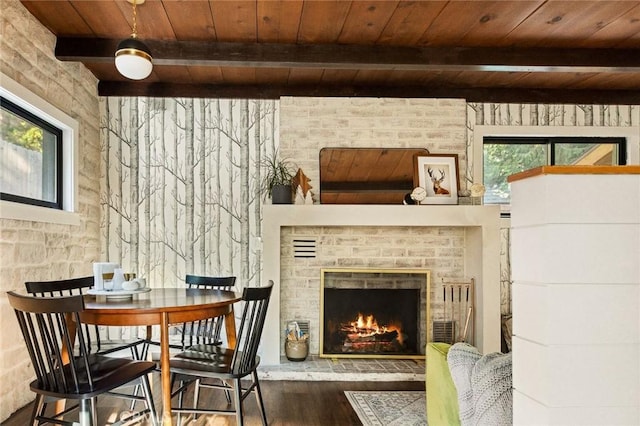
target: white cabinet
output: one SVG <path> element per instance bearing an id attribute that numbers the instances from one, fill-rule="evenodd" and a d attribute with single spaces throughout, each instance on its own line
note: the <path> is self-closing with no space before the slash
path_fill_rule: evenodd
<path id="1" fill-rule="evenodd" d="M 577 425 L 618 425 L 640 424 L 640 166 L 605 167 L 547 167 L 511 177 L 511 248 L 513 291 L 513 335 L 514 424 Z"/>

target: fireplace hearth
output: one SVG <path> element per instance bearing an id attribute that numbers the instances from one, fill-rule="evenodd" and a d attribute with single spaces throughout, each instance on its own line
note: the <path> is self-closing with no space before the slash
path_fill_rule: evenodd
<path id="1" fill-rule="evenodd" d="M 321 280 L 322 307 L 321 312 L 321 357 L 404 358 L 423 358 L 428 326 L 429 270 L 380 269 L 323 269 Z"/>

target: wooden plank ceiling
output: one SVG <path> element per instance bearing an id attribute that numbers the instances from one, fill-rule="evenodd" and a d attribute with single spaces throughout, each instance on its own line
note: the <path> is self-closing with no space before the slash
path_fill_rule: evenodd
<path id="1" fill-rule="evenodd" d="M 137 34 L 151 49 L 154 59 L 153 73 L 141 82 L 127 80 L 115 70 L 113 57 L 117 44 L 131 34 L 132 6 L 127 0 L 23 0 L 24 7 L 57 36 L 56 55 L 60 60 L 83 62 L 99 81 L 100 95 L 117 95 L 276 98 L 280 96 L 351 96 L 462 97 L 469 101 L 506 102 L 640 103 L 640 1 L 570 1 L 548 0 L 486 1 L 308 0 L 259 0 L 243 1 L 221 0 L 148 0 L 137 7 Z"/>

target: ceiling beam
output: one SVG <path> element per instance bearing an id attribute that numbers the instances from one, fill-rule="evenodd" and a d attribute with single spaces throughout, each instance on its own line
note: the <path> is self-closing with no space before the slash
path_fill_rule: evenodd
<path id="1" fill-rule="evenodd" d="M 333 97 L 379 97 L 412 98 L 462 98 L 469 102 L 515 103 L 548 103 L 640 105 L 640 90 L 595 90 L 543 89 L 467 88 L 424 86 L 401 86 L 311 85 L 232 85 L 153 83 L 135 82 L 101 81 L 98 85 L 98 95 L 103 96 L 181 97 L 206 98 L 224 98 L 277 99 L 284 96 Z"/>
<path id="2" fill-rule="evenodd" d="M 545 48 L 416 47 L 359 45 L 327 45 L 236 43 L 225 43 L 191 41 L 143 40 L 151 50 L 154 64 L 158 66 L 167 65 L 174 66 L 179 65 L 231 67 L 346 69 L 421 71 L 480 71 L 503 72 L 566 72 L 593 73 L 597 72 L 630 73 L 640 72 L 640 49 L 579 49 Z M 60 61 L 77 61 L 87 63 L 112 62 L 119 40 L 96 38 L 80 38 L 58 37 L 54 54 Z"/>

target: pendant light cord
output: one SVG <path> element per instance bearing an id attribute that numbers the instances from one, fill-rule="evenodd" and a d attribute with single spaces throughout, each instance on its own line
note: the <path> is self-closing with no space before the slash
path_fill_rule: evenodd
<path id="1" fill-rule="evenodd" d="M 137 38 L 137 17 L 136 0 L 133 0 L 132 3 L 133 14 L 132 31 L 132 38 Z"/>

